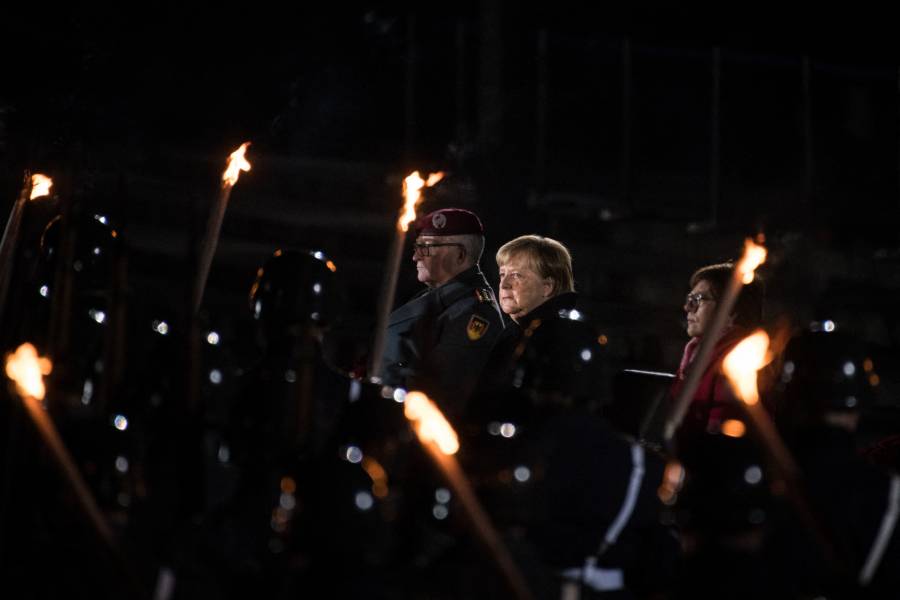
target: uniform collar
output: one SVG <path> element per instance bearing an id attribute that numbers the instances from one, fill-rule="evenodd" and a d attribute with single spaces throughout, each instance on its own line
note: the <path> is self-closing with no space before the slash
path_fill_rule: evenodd
<path id="1" fill-rule="evenodd" d="M 562 310 L 571 310 L 575 308 L 578 296 L 576 292 L 565 292 L 550 298 L 534 309 L 523 318 L 519 320 L 520 327 L 527 328 L 531 322 L 537 319 L 545 320 L 559 318 L 559 312 Z"/>
<path id="2" fill-rule="evenodd" d="M 435 297 L 442 309 L 457 301 L 462 296 L 471 293 L 472 288 L 479 288 L 488 286 L 486 280 L 478 264 L 460 273 L 443 285 L 428 291 Z"/>
<path id="3" fill-rule="evenodd" d="M 443 285 L 435 288 L 427 288 L 418 294 L 409 302 L 395 310 L 390 317 L 390 323 L 394 323 L 421 315 L 436 304 L 438 310 L 442 311 L 466 295 L 471 294 L 473 288 L 487 288 L 487 282 L 478 265 L 476 265 L 460 273 Z"/>

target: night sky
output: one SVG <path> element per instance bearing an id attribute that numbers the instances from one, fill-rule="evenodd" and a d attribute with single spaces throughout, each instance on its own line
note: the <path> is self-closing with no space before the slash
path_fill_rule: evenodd
<path id="1" fill-rule="evenodd" d="M 222 293 L 224 311 L 239 307 L 255 268 L 273 248 L 288 244 L 316 245 L 336 256 L 355 281 L 353 312 L 368 315 L 402 176 L 413 168 L 449 171 L 447 183 L 427 198 L 425 208 L 461 203 L 477 209 L 489 228 L 488 253 L 509 237 L 533 230 L 555 235 L 590 252 L 631 253 L 620 243 L 649 223 L 689 231 L 716 231 L 713 237 L 667 238 L 634 268 L 665 283 L 648 298 L 662 305 L 697 261 L 722 259 L 743 235 L 763 230 L 775 237 L 797 231 L 851 254 L 894 256 L 900 191 L 896 35 L 880 12 L 742 4 L 710 11 L 691 5 L 662 8 L 648 4 L 587 9 L 566 2 L 525 9 L 511 3 L 469 2 L 431 6 L 398 3 L 346 3 L 290 9 L 260 4 L 216 9 L 184 5 L 125 10 L 120 6 L 31 6 L 4 20 L 3 85 L 0 89 L 0 150 L 3 194 L 12 201 L 25 168 L 63 173 L 73 181 L 68 192 L 109 212 L 131 239 L 136 284 L 158 289 L 168 273 L 184 268 L 187 240 L 202 227 L 223 157 L 247 139 L 256 171 L 241 180 L 223 230 L 222 243 L 211 277 L 211 303 Z M 602 301 L 631 302 L 643 286 L 633 273 L 608 273 L 600 263 L 576 275 L 586 293 Z M 713 49 L 721 47 L 718 206 L 711 211 Z M 629 163 L 624 171 L 625 119 L 623 41 L 631 47 Z M 409 263 L 399 285 L 398 300 L 416 291 Z M 540 31 L 547 31 L 543 93 L 537 40 Z M 163 287 L 177 303 L 177 287 L 191 276 L 181 272 Z M 809 57 L 811 80 L 807 99 L 803 86 L 803 56 Z M 544 93 L 544 141 L 541 147 L 540 94 Z M 893 279 L 874 275 L 876 287 Z M 676 262 L 661 265 L 653 252 Z"/>
<path id="2" fill-rule="evenodd" d="M 213 11 L 209 7 L 175 6 L 129 11 L 94 5 L 79 8 L 38 6 L 6 21 L 3 99 L 13 160 L 22 161 L 23 145 L 36 156 L 53 151 L 34 145 L 126 145 L 172 144 L 204 146 L 246 136 L 286 149 L 288 129 L 300 129 L 302 139 L 289 142 L 293 150 L 324 155 L 372 155 L 392 130 L 378 121 L 402 120 L 402 93 L 408 16 L 416 17 L 422 122 L 426 115 L 451 117 L 455 24 L 465 22 L 472 37 L 490 3 L 462 2 L 448 9 L 397 4 L 340 3 L 323 7 L 299 7 L 294 13 L 259 4 Z M 585 60 L 602 45 L 615 45 L 623 35 L 665 57 L 681 57 L 717 46 L 769 62 L 790 61 L 808 53 L 816 60 L 849 68 L 864 76 L 867 69 L 893 65 L 897 48 L 886 22 L 875 13 L 768 8 L 758 3 L 710 12 L 688 6 L 660 8 L 639 4 L 632 8 L 570 9 L 569 3 L 526 9 L 500 4 L 497 24 L 505 44 L 507 91 L 514 92 L 518 80 L 534 75 L 515 68 L 538 29 L 546 28 Z M 578 69 L 578 57 L 567 57 L 558 68 L 567 78 L 589 78 L 590 73 Z M 435 126 L 422 137 L 446 138 L 450 132 Z M 427 108 L 432 103 L 446 104 L 444 112 Z M 300 113 L 301 123 L 288 123 L 293 113 Z M 441 94 L 440 79 L 450 84 Z M 734 103 L 754 104 L 752 97 Z"/>

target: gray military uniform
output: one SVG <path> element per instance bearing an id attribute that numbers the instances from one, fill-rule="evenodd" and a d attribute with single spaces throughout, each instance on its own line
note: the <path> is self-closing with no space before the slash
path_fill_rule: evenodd
<path id="1" fill-rule="evenodd" d="M 464 408 L 494 345 L 504 328 L 503 318 L 494 294 L 477 264 L 440 287 L 427 290 L 390 314 L 385 351 L 382 366 L 382 380 L 389 385 L 424 391 L 437 401 L 441 408 L 450 415 L 459 415 Z"/>

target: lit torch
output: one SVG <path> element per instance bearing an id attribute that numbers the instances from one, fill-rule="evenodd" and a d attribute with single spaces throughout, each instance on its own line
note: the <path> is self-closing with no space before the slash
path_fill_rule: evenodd
<path id="1" fill-rule="evenodd" d="M 193 308 L 195 313 L 199 310 L 202 300 L 210 269 L 217 245 L 224 216 L 233 187 L 237 183 L 241 171 L 248 172 L 251 168 L 251 164 L 245 159 L 245 154 L 250 142 L 245 142 L 230 155 L 223 175 L 219 195 L 210 213 L 199 259 L 198 274 L 193 297 Z"/>
<path id="2" fill-rule="evenodd" d="M 709 328 L 704 333 L 694 359 L 689 367 L 685 381 L 675 402 L 663 432 L 665 441 L 671 440 L 684 417 L 687 411 L 712 356 L 713 351 L 725 328 L 739 294 L 742 285 L 751 284 L 755 276 L 755 269 L 766 260 L 767 249 L 747 237 L 742 258 L 735 266 L 728 285 L 718 302 L 716 311 L 713 316 Z"/>
<path id="3" fill-rule="evenodd" d="M 6 356 L 5 370 L 7 377 L 15 383 L 16 390 L 43 440 L 51 452 L 55 462 L 74 491 L 79 505 L 103 541 L 114 551 L 116 546 L 112 532 L 54 425 L 42 405 L 45 394 L 43 377 L 52 371 L 52 363 L 48 358 L 39 357 L 33 344 L 24 343 L 15 352 Z"/>
<path id="4" fill-rule="evenodd" d="M 425 181 L 417 170 L 404 179 L 403 187 L 404 203 L 396 223 L 395 234 L 388 256 L 381 292 L 379 299 L 374 341 L 368 371 L 369 377 L 380 378 L 389 315 L 394 302 L 397 282 L 405 239 L 410 225 L 416 218 L 416 208 L 421 201 L 423 188 L 435 185 L 444 177 L 443 172 L 431 173 Z"/>
<path id="5" fill-rule="evenodd" d="M 764 330 L 758 330 L 743 340 L 723 359 L 722 369 L 737 398 L 741 401 L 750 417 L 756 432 L 777 466 L 785 477 L 793 477 L 796 472 L 796 466 L 788 450 L 781 439 L 767 413 L 759 402 L 759 394 L 757 384 L 757 372 L 773 360 L 769 348 L 769 337 Z"/>
<path id="6" fill-rule="evenodd" d="M 53 183 L 51 178 L 42 174 L 36 174 L 31 177 L 32 188 L 28 198 L 31 200 L 44 196 L 48 196 Z"/>
<path id="7" fill-rule="evenodd" d="M 32 175 L 26 171 L 21 192 L 13 206 L 0 243 L 0 314 L 2 314 L 8 292 L 21 226 L 24 211 L 26 202 L 43 196 L 47 196 L 53 183 L 52 179 L 42 174 L 36 174 Z"/>
<path id="8" fill-rule="evenodd" d="M 410 421 L 420 442 L 459 500 L 476 536 L 484 544 L 493 560 L 517 598 L 522 599 L 529 599 L 533 597 L 523 577 L 502 540 L 476 496 L 460 466 L 453 456 L 460 449 L 457 434 L 438 408 L 424 393 L 414 391 L 407 394 L 404 401 L 404 414 Z"/>
<path id="9" fill-rule="evenodd" d="M 722 370 L 750 421 L 752 429 L 768 458 L 779 480 L 776 492 L 783 491 L 794 506 L 803 524 L 816 539 L 826 558 L 833 567 L 841 569 L 843 565 L 835 551 L 834 546 L 812 510 L 800 481 L 799 470 L 793 456 L 783 441 L 765 408 L 760 404 L 757 383 L 757 372 L 772 361 L 772 354 L 769 350 L 769 337 L 764 330 L 757 330 L 738 344 L 723 360 Z"/>
<path id="10" fill-rule="evenodd" d="M 725 358 L 722 365 L 724 373 L 739 399 L 751 406 L 756 405 L 759 401 L 759 396 L 757 384 L 757 372 L 771 361 L 771 356 L 768 355 L 769 337 L 765 331 L 757 330 L 734 347 Z"/>

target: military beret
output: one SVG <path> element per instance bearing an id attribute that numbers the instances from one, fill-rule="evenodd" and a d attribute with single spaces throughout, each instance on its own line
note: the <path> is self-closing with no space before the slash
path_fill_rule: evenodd
<path id="1" fill-rule="evenodd" d="M 464 209 L 454 208 L 446 208 L 431 212 L 417 219 L 415 227 L 417 235 L 436 236 L 446 236 L 472 234 L 483 235 L 484 231 L 481 221 L 473 212 Z"/>

